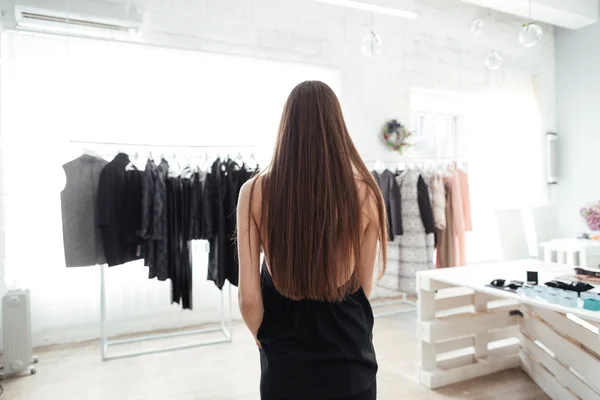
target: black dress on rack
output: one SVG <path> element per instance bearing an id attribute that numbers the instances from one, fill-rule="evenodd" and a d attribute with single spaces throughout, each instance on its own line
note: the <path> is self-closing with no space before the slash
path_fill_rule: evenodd
<path id="1" fill-rule="evenodd" d="M 222 289 L 226 279 L 225 262 L 226 252 L 228 245 L 228 240 L 226 232 L 226 221 L 224 204 L 226 193 L 226 175 L 224 170 L 227 165 L 218 158 L 212 165 L 207 181 L 208 189 L 210 193 L 210 207 L 212 214 L 212 223 L 213 231 L 209 241 L 210 248 L 207 278 L 215 283 L 218 288 Z"/>
<path id="2" fill-rule="evenodd" d="M 212 230 L 212 235 L 209 240 L 210 244 L 208 279 L 214 281 L 218 288 L 221 290 L 227 280 L 234 286 L 238 286 L 239 265 L 237 259 L 237 248 L 235 244 L 236 226 L 236 211 L 239 193 L 243 184 L 249 180 L 254 172 L 248 169 L 245 164 L 240 165 L 233 160 L 222 161 L 218 158 L 213 164 L 206 183 L 208 194 L 210 198 L 209 208 L 213 215 L 212 226 L 206 229 Z"/>
<path id="3" fill-rule="evenodd" d="M 192 309 L 192 282 L 191 247 L 188 239 L 190 222 L 190 207 L 189 202 L 191 195 L 192 180 L 180 177 L 169 177 L 167 181 L 167 191 L 168 195 L 167 204 L 168 226 L 169 260 L 169 277 L 171 281 L 172 289 L 172 302 L 181 304 L 184 309 Z"/>

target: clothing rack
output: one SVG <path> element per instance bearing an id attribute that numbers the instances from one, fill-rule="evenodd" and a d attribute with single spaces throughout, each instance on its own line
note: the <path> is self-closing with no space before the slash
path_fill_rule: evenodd
<path id="1" fill-rule="evenodd" d="M 151 334 L 121 339 L 110 339 L 106 331 L 106 280 L 105 273 L 106 265 L 100 265 L 100 294 L 101 316 L 100 320 L 101 340 L 101 357 L 103 361 L 114 359 L 119 359 L 168 352 L 176 350 L 182 350 L 223 343 L 230 343 L 232 339 L 232 296 L 231 283 L 227 281 L 227 296 L 224 292 L 225 288 L 221 289 L 221 318 L 219 326 L 197 329 L 191 329 L 159 334 Z M 162 348 L 128 352 L 115 355 L 109 355 L 109 347 L 113 346 L 175 338 L 177 337 L 206 334 L 221 333 L 223 337 L 216 339 L 211 339 L 188 345 L 179 345 Z M 251 148 L 255 146 L 237 146 L 227 145 L 223 146 L 179 145 L 167 145 L 109 142 L 102 142 L 71 140 L 72 144 L 83 144 L 89 146 L 107 146 L 145 147 L 188 148 L 204 149 L 208 148 L 237 149 L 246 149 Z"/>
<path id="2" fill-rule="evenodd" d="M 389 164 L 396 165 L 403 163 L 435 162 L 468 162 L 467 158 L 459 157 L 448 157 L 426 156 L 424 157 L 404 157 L 392 160 L 383 160 L 372 157 L 363 161 L 366 163 L 382 163 L 384 166 Z M 401 293 L 401 298 L 387 301 L 383 301 L 372 304 L 372 309 L 382 308 L 401 304 L 409 306 L 411 308 L 403 308 L 399 309 L 375 314 L 375 317 L 384 317 L 407 313 L 416 311 L 417 306 L 416 302 L 408 300 L 406 293 Z"/>

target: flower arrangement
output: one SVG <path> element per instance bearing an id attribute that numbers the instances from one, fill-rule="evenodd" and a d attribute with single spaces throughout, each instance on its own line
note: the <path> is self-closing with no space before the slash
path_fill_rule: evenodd
<path id="1" fill-rule="evenodd" d="M 600 201 L 592 203 L 587 206 L 582 208 L 580 211 L 581 216 L 583 217 L 587 224 L 589 229 L 593 231 L 600 231 Z"/>
<path id="2" fill-rule="evenodd" d="M 410 146 L 409 139 L 413 134 L 404 126 L 399 122 L 393 118 L 393 120 L 387 121 L 384 126 L 382 132 L 383 138 L 386 145 L 390 147 L 394 150 L 402 154 L 404 149 Z"/>

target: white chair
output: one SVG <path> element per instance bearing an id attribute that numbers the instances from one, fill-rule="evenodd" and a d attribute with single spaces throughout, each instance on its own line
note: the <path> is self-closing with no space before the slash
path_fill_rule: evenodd
<path id="1" fill-rule="evenodd" d="M 533 242 L 535 245 L 535 250 L 540 254 L 538 258 L 542 258 L 539 249 L 541 244 L 548 242 L 559 237 L 558 216 L 558 209 L 554 206 L 541 206 L 531 208 L 531 217 L 533 224 L 535 238 Z"/>
<path id="2" fill-rule="evenodd" d="M 523 222 L 523 218 L 520 209 L 497 209 L 495 213 L 500 242 L 503 261 L 507 261 L 525 259 L 529 259 L 530 255 L 528 243 Z"/>
<path id="3" fill-rule="evenodd" d="M 540 246 L 544 249 L 544 261 L 549 262 L 555 261 L 559 264 L 563 264 L 571 266 L 578 266 L 587 267 L 588 261 L 588 252 L 596 250 L 600 247 L 600 244 L 596 241 L 581 239 L 555 239 L 541 244 Z M 554 260 L 554 255 L 556 255 L 556 260 Z"/>

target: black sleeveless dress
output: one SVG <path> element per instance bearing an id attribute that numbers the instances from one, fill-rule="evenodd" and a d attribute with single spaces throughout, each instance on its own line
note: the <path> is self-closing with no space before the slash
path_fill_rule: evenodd
<path id="1" fill-rule="evenodd" d="M 260 352 L 261 370 L 260 392 L 262 400 L 376 400 L 376 375 L 378 367 L 372 340 L 372 333 L 374 320 L 371 306 L 362 289 L 349 296 L 343 301 L 334 303 L 309 300 L 296 301 L 280 295 L 275 288 L 271 277 L 264 262 L 261 273 L 261 281 L 264 309 L 264 318 L 258 332 L 258 339 L 263 347 Z"/>

